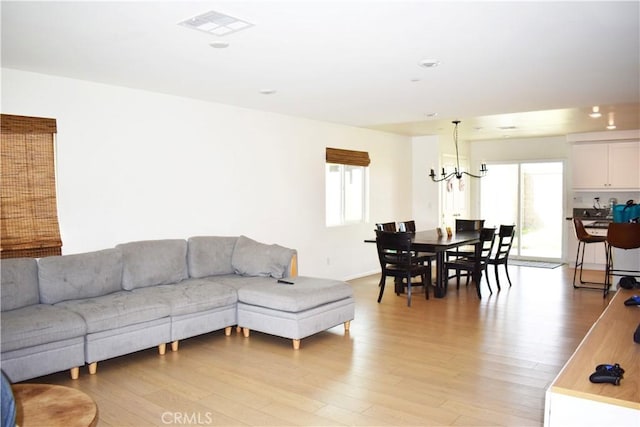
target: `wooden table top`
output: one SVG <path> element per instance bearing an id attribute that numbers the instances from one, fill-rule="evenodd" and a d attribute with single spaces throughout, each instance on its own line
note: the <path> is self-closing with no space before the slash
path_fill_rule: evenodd
<path id="1" fill-rule="evenodd" d="M 640 322 L 640 306 L 625 306 L 624 301 L 635 294 L 640 294 L 639 290 L 630 290 L 620 289 L 612 299 L 609 305 L 593 326 L 551 386 L 551 391 L 573 396 L 636 409 L 640 409 L 640 344 L 634 343 L 633 335 Z M 625 370 L 624 377 L 618 386 L 606 383 L 596 384 L 590 382 L 589 377 L 594 371 L 597 364 L 613 364 L 617 363 Z"/>
<path id="2" fill-rule="evenodd" d="M 16 402 L 16 424 L 22 427 L 55 427 L 59 426 L 70 427 L 95 427 L 98 420 L 98 407 L 92 398 L 82 391 L 69 387 L 47 384 L 37 384 L 24 383 L 11 385 Z"/>
<path id="3" fill-rule="evenodd" d="M 429 248 L 430 251 L 442 251 L 456 247 L 477 242 L 480 234 L 478 231 L 462 231 L 454 232 L 451 237 L 447 236 L 446 231 L 442 236 L 438 236 L 436 228 L 431 230 L 425 230 L 412 233 L 412 243 L 415 248 Z M 376 243 L 376 239 L 375 236 L 369 239 L 365 239 L 365 242 L 370 243 Z"/>
<path id="4" fill-rule="evenodd" d="M 463 231 L 453 232 L 452 236 L 448 236 L 445 231 L 442 236 L 438 236 L 437 230 L 431 230 L 419 231 L 415 233 L 412 239 L 413 245 L 420 246 L 429 246 L 436 250 L 444 250 L 472 243 L 477 242 L 480 234 L 479 231 Z"/>

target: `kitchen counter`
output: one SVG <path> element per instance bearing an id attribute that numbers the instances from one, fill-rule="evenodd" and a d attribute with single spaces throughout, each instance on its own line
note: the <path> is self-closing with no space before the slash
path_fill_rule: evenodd
<path id="1" fill-rule="evenodd" d="M 606 230 L 612 221 L 611 219 L 604 219 L 584 218 L 580 218 L 582 221 L 585 228 L 604 229 Z M 574 217 L 567 217 L 566 220 L 572 221 Z"/>
<path id="2" fill-rule="evenodd" d="M 571 221 L 575 217 L 581 219 L 585 228 L 602 229 L 607 229 L 609 224 L 612 222 L 612 218 L 607 217 L 609 213 L 609 209 L 595 209 L 573 208 L 573 217 L 567 217 L 566 219 Z"/>

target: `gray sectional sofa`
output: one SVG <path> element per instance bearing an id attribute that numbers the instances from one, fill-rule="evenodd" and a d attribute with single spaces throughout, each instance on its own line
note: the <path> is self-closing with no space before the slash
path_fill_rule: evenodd
<path id="1" fill-rule="evenodd" d="M 222 329 L 230 336 L 233 325 L 243 330 L 245 337 L 253 330 L 292 339 L 294 349 L 299 348 L 300 339 L 343 323 L 347 332 L 354 315 L 354 302 L 351 286 L 341 281 L 297 276 L 297 251 L 277 245 L 267 245 L 242 236 L 197 236 L 187 240 L 177 239 L 130 242 L 108 249 L 93 252 L 36 259 L 22 258 L 1 260 L 1 369 L 15 382 L 69 369 L 73 378 L 78 378 L 80 365 L 88 364 L 89 374 L 95 374 L 99 361 L 157 346 L 160 354 L 164 354 L 167 342 L 177 352 L 179 340 Z M 281 284 L 276 280 L 283 278 L 294 284 Z"/>

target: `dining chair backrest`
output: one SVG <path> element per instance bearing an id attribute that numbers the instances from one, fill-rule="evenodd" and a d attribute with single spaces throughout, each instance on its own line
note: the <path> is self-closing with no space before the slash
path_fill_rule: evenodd
<path id="1" fill-rule="evenodd" d="M 481 228 L 479 239 L 481 244 L 480 262 L 483 263 L 487 261 L 491 254 L 493 249 L 496 233 L 495 235 L 496 229 L 494 228 Z"/>
<path id="2" fill-rule="evenodd" d="M 396 232 L 396 223 L 394 222 L 388 222 L 386 223 L 376 223 L 376 230 L 392 232 Z"/>
<path id="3" fill-rule="evenodd" d="M 608 244 L 613 247 L 623 249 L 633 249 L 640 248 L 640 223 L 610 223 L 608 227 L 607 238 Z"/>
<path id="4" fill-rule="evenodd" d="M 412 233 L 416 231 L 416 227 L 415 222 L 414 220 L 407 220 L 409 221 L 405 221 L 398 223 L 398 226 L 399 230 L 408 232 L 412 232 Z"/>
<path id="5" fill-rule="evenodd" d="M 480 220 L 460 219 L 456 219 L 455 222 L 456 231 L 477 231 L 482 229 L 484 225 L 485 220 Z"/>
<path id="6" fill-rule="evenodd" d="M 404 266 L 410 265 L 412 261 L 411 243 L 411 233 L 401 232 L 391 232 L 380 230 L 376 230 L 376 242 L 379 260 L 382 268 L 385 269 L 388 264 Z"/>
<path id="7" fill-rule="evenodd" d="M 496 252 L 493 258 L 495 260 L 503 260 L 508 258 L 511 249 L 515 234 L 515 225 L 500 225 L 498 236 L 499 240 L 498 240 Z"/>

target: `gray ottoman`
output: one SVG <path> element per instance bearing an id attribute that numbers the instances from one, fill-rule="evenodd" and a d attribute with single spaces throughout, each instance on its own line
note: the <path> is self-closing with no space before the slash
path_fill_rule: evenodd
<path id="1" fill-rule="evenodd" d="M 276 279 L 269 278 L 238 288 L 238 304 L 237 309 L 238 327 L 243 329 L 244 336 L 248 337 L 252 330 L 292 339 L 294 349 L 299 349 L 301 339 L 343 323 L 346 331 L 349 331 L 350 321 L 354 319 L 355 303 L 351 287 L 347 283 L 335 280 L 299 276 L 283 279 L 295 283 L 291 285 L 278 283 Z"/>

